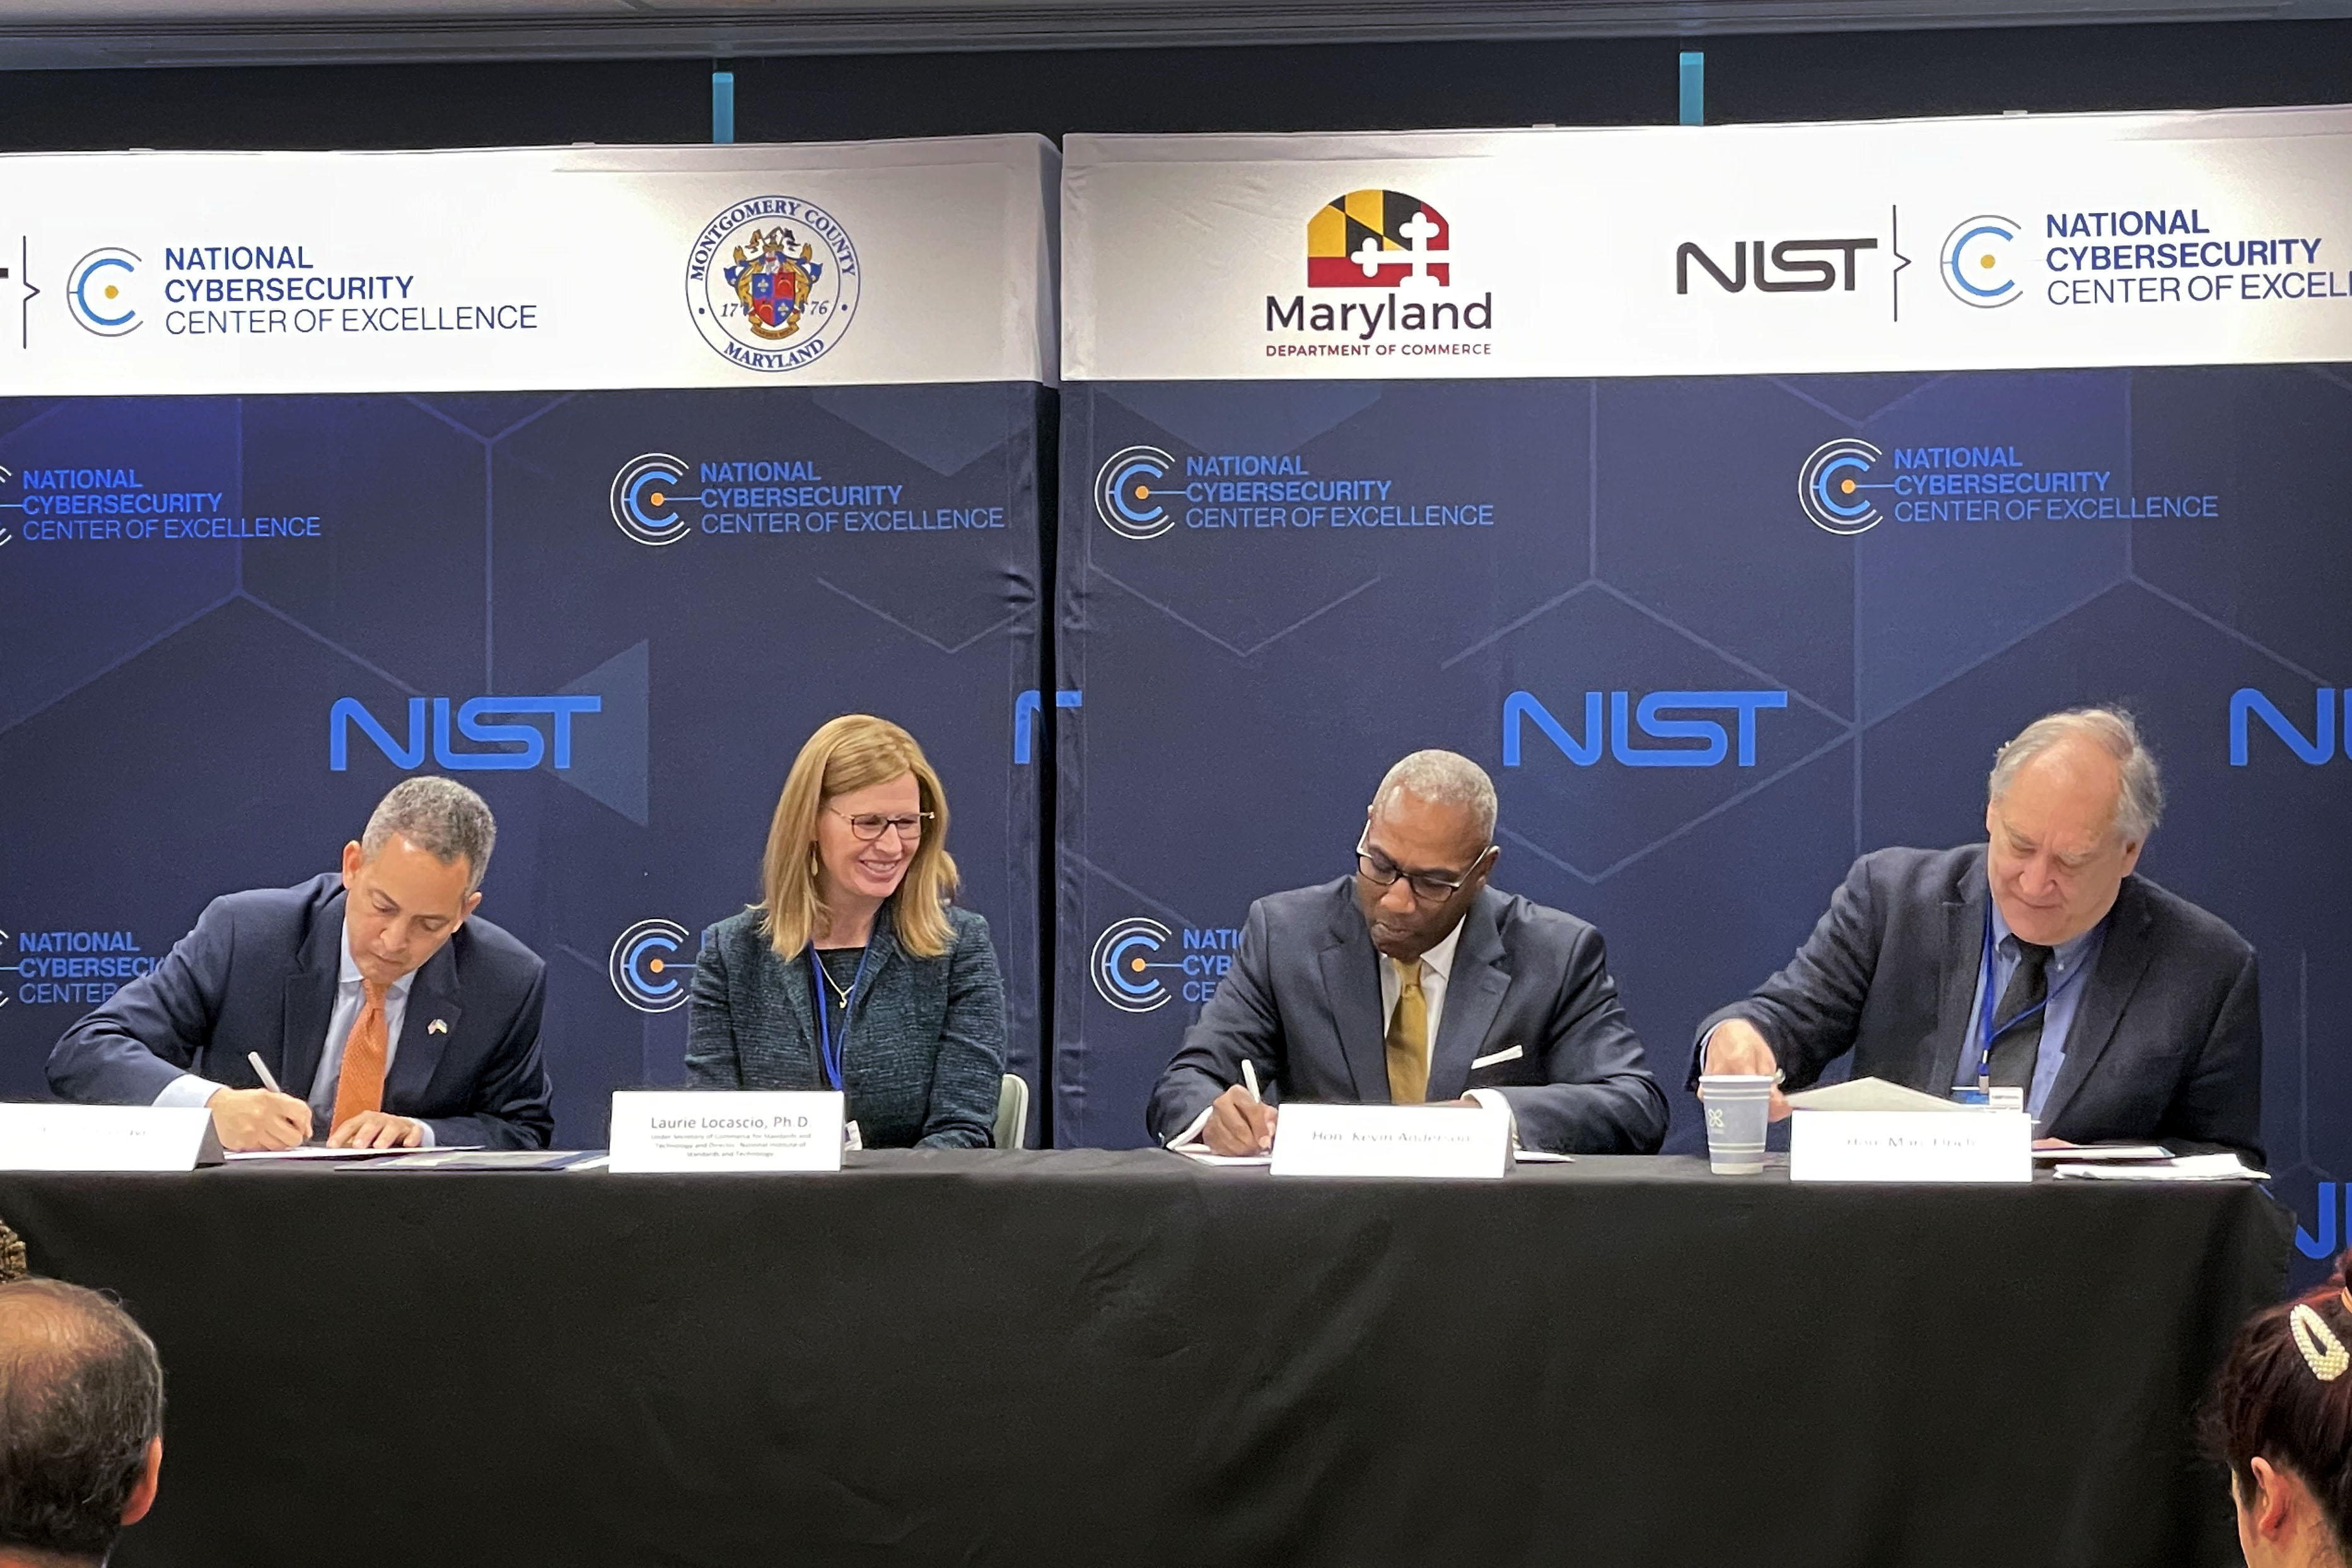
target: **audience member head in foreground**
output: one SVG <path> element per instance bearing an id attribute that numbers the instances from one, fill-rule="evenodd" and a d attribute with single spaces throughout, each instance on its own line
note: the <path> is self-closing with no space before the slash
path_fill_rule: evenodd
<path id="1" fill-rule="evenodd" d="M 154 1344 L 122 1309 L 96 1292 L 52 1280 L 30 1279 L 0 1284 L 0 1568 L 53 1568 L 102 1563 L 122 1530 L 146 1515 L 155 1498 L 162 1458 L 163 1379 Z"/>
<path id="2" fill-rule="evenodd" d="M 990 1144 L 1003 1069 L 1005 1026 L 1001 977 L 984 918 L 950 903 L 959 881 L 947 848 L 949 812 L 942 783 L 912 736 L 895 723 L 853 714 L 822 725 L 803 747 L 783 785 L 766 842 L 761 902 L 706 929 L 695 968 L 687 1067 L 695 1088 L 842 1091 L 865 1146 L 985 1147 Z"/>
<path id="3" fill-rule="evenodd" d="M 2215 1382 L 2203 1415 L 2208 1452 L 2228 1469 L 2241 1544 L 2250 1568 L 2346 1568 L 2347 1523 L 2352 1521 L 2352 1293 L 2345 1287 L 2348 1251 L 2331 1283 L 2292 1302 L 2264 1310 L 2243 1325 Z"/>

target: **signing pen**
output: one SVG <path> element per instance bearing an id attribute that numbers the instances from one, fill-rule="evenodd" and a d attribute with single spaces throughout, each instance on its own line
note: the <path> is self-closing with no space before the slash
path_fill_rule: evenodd
<path id="1" fill-rule="evenodd" d="M 283 1094 L 284 1092 L 268 1066 L 256 1051 L 248 1051 L 248 1061 L 258 1075 L 264 1086 L 272 1092 Z"/>

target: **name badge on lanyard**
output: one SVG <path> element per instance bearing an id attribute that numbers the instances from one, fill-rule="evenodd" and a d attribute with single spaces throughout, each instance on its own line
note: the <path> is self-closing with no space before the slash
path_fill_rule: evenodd
<path id="1" fill-rule="evenodd" d="M 831 1033 L 825 991 L 825 977 L 813 943 L 809 949 L 814 1001 L 820 1031 L 821 1061 L 831 1089 L 841 1092 L 844 1087 L 844 1064 L 851 1023 L 851 1010 L 861 995 L 862 981 L 871 952 L 870 943 L 863 952 L 843 1008 L 843 1030 L 837 1043 Z"/>

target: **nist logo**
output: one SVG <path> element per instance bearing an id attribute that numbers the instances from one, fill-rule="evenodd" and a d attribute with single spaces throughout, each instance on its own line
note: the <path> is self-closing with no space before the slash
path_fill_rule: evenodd
<path id="1" fill-rule="evenodd" d="M 1528 722 L 1575 766 L 1591 767 L 1601 761 L 1604 747 L 1621 765 L 1637 768 L 1706 768 L 1719 765 L 1733 755 L 1733 740 L 1721 722 L 1707 718 L 1669 717 L 1669 714 L 1727 710 L 1734 713 L 1738 767 L 1755 767 L 1758 713 L 1789 706 L 1787 690 L 1655 691 L 1634 702 L 1628 691 L 1585 693 L 1582 737 L 1570 733 L 1534 695 L 1521 689 L 1507 695 L 1502 709 L 1502 764 L 1506 768 L 1522 766 L 1522 729 Z M 1638 725 L 1642 737 L 1663 741 L 1697 741 L 1697 746 L 1635 747 L 1631 725 Z M 1603 728 L 1604 695 L 1608 711 L 1607 728 Z"/>
<path id="2" fill-rule="evenodd" d="M 2230 758 L 2232 768 L 2248 767 L 2250 758 L 2250 717 L 2258 717 L 2291 752 L 2309 766 L 2325 765 L 2337 754 L 2340 734 L 2344 756 L 2352 757 L 2352 687 L 2343 690 L 2322 686 L 2315 691 L 2313 731 L 2308 738 L 2267 695 L 2253 687 L 2242 688 L 2231 695 L 2230 709 Z M 2345 711 L 2342 727 L 2336 723 L 2339 701 Z"/>
<path id="3" fill-rule="evenodd" d="M 576 716 L 600 712 L 604 699 L 592 694 L 538 696 L 481 696 L 466 700 L 456 708 L 457 732 L 469 742 L 520 749 L 457 751 L 451 742 L 451 698 L 409 698 L 405 740 L 397 740 L 356 697 L 338 698 L 330 712 L 330 768 L 337 772 L 347 769 L 350 729 L 355 725 L 387 759 L 404 770 L 423 767 L 426 753 L 428 701 L 431 716 L 429 734 L 433 758 L 439 767 L 454 771 L 530 769 L 551 758 L 554 769 L 569 769 L 572 764 L 572 720 Z M 536 722 L 491 722 L 492 716 L 526 716 L 551 720 L 546 731 Z"/>
<path id="4" fill-rule="evenodd" d="M 1762 239 L 1732 242 L 1730 269 L 1727 271 L 1696 242 L 1684 241 L 1675 251 L 1676 294 L 1688 295 L 1693 260 L 1726 292 L 1738 294 L 1752 285 L 1760 294 L 1818 293 L 1838 288 L 1842 277 L 1843 292 L 1855 291 L 1858 254 L 1879 247 L 1873 236 L 1823 239 L 1789 239 L 1769 244 Z"/>

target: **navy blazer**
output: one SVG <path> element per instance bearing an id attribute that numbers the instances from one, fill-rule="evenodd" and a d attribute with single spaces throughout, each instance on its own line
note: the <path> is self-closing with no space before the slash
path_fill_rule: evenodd
<path id="1" fill-rule="evenodd" d="M 938 958 L 919 958 L 899 946 L 887 903 L 876 919 L 843 1064 L 847 1117 L 857 1122 L 864 1146 L 985 1147 L 990 1145 L 1003 1071 L 1006 1030 L 1002 981 L 984 917 L 964 908 L 947 907 L 954 943 Z M 687 1064 L 689 1082 L 695 1088 L 813 1091 L 831 1088 L 821 1064 L 808 953 L 788 961 L 776 953 L 756 906 L 708 927 L 694 970 Z"/>
<path id="2" fill-rule="evenodd" d="M 257 1051 L 288 1092 L 303 1098 L 317 1073 L 341 971 L 345 894 L 339 874 L 329 873 L 290 888 L 243 892 L 216 898 L 154 970 L 133 980 L 67 1031 L 50 1054 L 47 1070 L 51 1088 L 64 1100 L 145 1105 L 185 1072 L 234 1088 L 261 1087 L 246 1054 Z M 543 961 L 515 938 L 490 922 L 470 916 L 414 977 L 382 1108 L 430 1124 L 436 1145 L 543 1149 L 552 1134 L 551 1088 L 538 1045 L 545 988 Z"/>
<path id="3" fill-rule="evenodd" d="M 1425 1096 L 1432 1102 L 1459 1099 L 1468 1089 L 1497 1089 L 1511 1106 L 1523 1146 L 1560 1152 L 1653 1153 L 1667 1129 L 1667 1103 L 1618 999 L 1600 933 L 1587 922 L 1487 886 L 1464 916 L 1431 1060 Z M 1150 1132 L 1161 1144 L 1180 1135 L 1227 1086 L 1240 1082 L 1244 1057 L 1271 1070 L 1263 1086 L 1267 1101 L 1389 1102 L 1380 960 L 1354 894 L 1353 877 L 1269 896 L 1252 904 L 1234 962 L 1155 1087 L 1146 1113 Z"/>
<path id="4" fill-rule="evenodd" d="M 2261 1164 L 2262 1039 L 2256 954 L 2227 923 L 2136 874 L 2124 879 L 2064 1047 L 2064 1060 L 2036 1124 L 2039 1134 L 2075 1142 L 2158 1140 L 2178 1150 L 2234 1150 Z M 1983 843 L 1947 851 L 1886 848 L 1858 859 L 1795 958 L 1748 998 L 1721 1009 L 1699 1025 L 1692 1068 L 1694 1085 L 1706 1035 L 1725 1018 L 1744 1017 L 1769 1040 L 1792 1091 L 1814 1084 L 1829 1063 L 1852 1051 L 1853 1077 L 1874 1076 L 1942 1097 L 1957 1081 L 1979 978 L 1990 899 Z"/>

